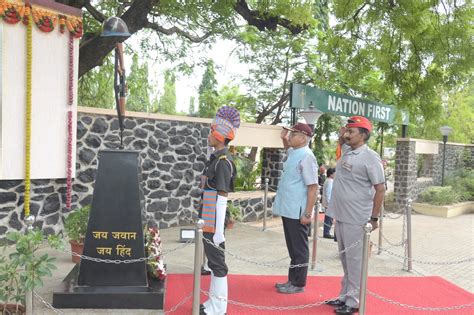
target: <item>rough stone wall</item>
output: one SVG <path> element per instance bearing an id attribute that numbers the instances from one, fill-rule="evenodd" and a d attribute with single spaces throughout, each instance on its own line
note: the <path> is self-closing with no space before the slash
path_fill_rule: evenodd
<path id="1" fill-rule="evenodd" d="M 465 152 L 470 147 L 466 147 L 459 145 L 452 144 L 446 143 L 445 162 L 445 168 L 444 175 L 445 179 L 451 174 L 457 170 L 462 169 L 465 165 L 464 156 Z M 439 144 L 439 153 L 434 156 L 433 175 L 434 181 L 437 185 L 441 185 L 442 177 L 442 172 L 443 154 L 444 148 L 443 144 Z"/>
<path id="2" fill-rule="evenodd" d="M 242 222 L 251 222 L 263 219 L 264 213 L 264 201 L 263 190 L 261 197 L 247 197 L 231 199 L 234 206 L 240 209 L 242 216 Z M 267 197 L 267 218 L 271 217 L 272 213 L 272 205 L 275 198 L 275 193 L 269 193 Z"/>
<path id="3" fill-rule="evenodd" d="M 398 207 L 405 207 L 409 198 L 413 198 L 411 193 L 417 181 L 417 161 L 415 151 L 415 141 L 397 140 L 394 176 L 394 184 L 395 200 Z"/>
<path id="4" fill-rule="evenodd" d="M 416 200 L 421 192 L 423 192 L 427 187 L 435 185 L 441 185 L 441 181 L 443 154 L 443 144 L 440 142 L 438 154 L 423 157 L 426 163 L 422 172 L 421 176 L 431 175 L 431 177 L 417 179 L 417 154 L 415 153 L 416 139 L 401 139 L 397 141 L 396 154 L 394 183 L 395 199 L 398 207 L 405 207 L 408 199 Z M 444 175 L 446 177 L 463 167 L 472 167 L 474 146 L 454 144 L 446 144 L 445 168 Z"/>
<path id="5" fill-rule="evenodd" d="M 161 228 L 185 224 L 193 223 L 200 197 L 199 182 L 205 163 L 206 156 L 202 149 L 206 147 L 209 125 L 201 123 L 134 118 L 125 119 L 124 141 L 125 149 L 140 151 L 143 188 L 147 221 L 158 222 Z M 118 148 L 120 143 L 118 120 L 112 116 L 78 113 L 76 177 L 73 182 L 73 209 L 91 203 L 94 183 L 97 172 L 98 152 L 102 149 Z M 63 219 L 66 214 L 65 203 L 66 184 L 65 179 L 49 180 L 32 180 L 31 213 L 36 216 L 36 226 L 48 233 L 57 233 L 63 229 Z M 20 230 L 25 226 L 22 220 L 24 183 L 19 181 L 0 181 L 0 239 L 10 230 Z"/>
<path id="6" fill-rule="evenodd" d="M 283 167 L 283 161 L 286 154 L 285 151 L 286 150 L 274 148 L 265 148 L 263 153 L 262 176 L 262 183 L 265 183 L 264 179 L 267 178 L 269 179 L 269 191 L 276 191 L 278 184 L 280 178 L 282 173 Z"/>

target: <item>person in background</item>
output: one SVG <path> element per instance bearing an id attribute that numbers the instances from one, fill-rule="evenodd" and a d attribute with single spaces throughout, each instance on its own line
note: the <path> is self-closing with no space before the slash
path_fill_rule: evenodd
<path id="1" fill-rule="evenodd" d="M 303 267 L 289 268 L 287 282 L 275 284 L 277 292 L 287 294 L 302 293 L 306 284 L 309 258 L 309 248 L 308 239 L 309 225 L 314 214 L 314 206 L 318 192 L 317 174 L 318 166 L 314 154 L 308 146 L 313 131 L 307 124 L 299 123 L 292 127 L 282 130 L 281 137 L 284 147 L 287 151 L 287 158 L 284 163 L 282 176 L 278 184 L 278 188 L 273 206 L 273 214 L 281 216 L 287 248 L 291 261 L 291 265 L 307 264 Z"/>
<path id="2" fill-rule="evenodd" d="M 234 180 L 236 176 L 236 169 L 232 157 L 228 151 L 228 143 L 234 139 L 236 130 L 240 125 L 240 115 L 238 111 L 232 107 L 224 106 L 217 111 L 215 119 L 211 124 L 211 130 L 208 136 L 208 144 L 216 150 L 211 154 L 207 169 L 205 171 L 202 208 L 198 216 L 204 220 L 203 233 L 204 252 L 207 258 L 209 268 L 211 269 L 211 277 L 209 293 L 209 299 L 200 306 L 200 315 L 219 315 L 226 314 L 227 310 L 227 305 L 228 287 L 227 278 L 228 268 L 225 261 L 225 245 L 224 228 L 227 204 L 227 199 L 228 193 L 234 190 Z"/>
<path id="3" fill-rule="evenodd" d="M 318 182 L 318 184 L 320 188 L 320 193 L 322 197 L 323 189 L 324 185 L 327 177 L 325 165 L 321 165 L 319 169 Z"/>
<path id="4" fill-rule="evenodd" d="M 330 233 L 333 221 L 332 214 L 329 212 L 328 207 L 331 197 L 334 177 L 336 172 L 335 168 L 327 168 L 327 178 L 324 185 L 322 195 L 322 206 L 325 211 L 325 215 L 323 233 L 324 238 L 333 239 L 336 237 L 332 235 Z"/>
<path id="5" fill-rule="evenodd" d="M 337 176 L 335 176 L 331 199 L 328 208 L 337 222 L 335 226 L 340 257 L 344 273 L 341 283 L 341 288 L 338 299 L 326 303 L 336 307 L 335 314 L 352 314 L 358 312 L 362 259 L 362 248 L 363 228 L 369 221 L 374 231 L 378 226 L 378 220 L 385 192 L 385 179 L 381 160 L 378 154 L 366 145 L 373 127 L 367 118 L 360 116 L 352 116 L 345 127 L 341 128 L 339 135 L 339 140 L 342 150 L 342 154 L 336 165 Z"/>

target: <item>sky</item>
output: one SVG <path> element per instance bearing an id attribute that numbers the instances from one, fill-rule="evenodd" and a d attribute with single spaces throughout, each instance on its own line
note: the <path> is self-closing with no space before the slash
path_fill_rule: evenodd
<path id="1" fill-rule="evenodd" d="M 218 40 L 210 50 L 204 51 L 200 45 L 193 49 L 192 58 L 197 61 L 200 58 L 205 57 L 213 59 L 215 63 L 216 77 L 218 84 L 218 88 L 230 84 L 234 85 L 239 84 L 239 77 L 248 76 L 249 71 L 248 66 L 240 64 L 236 55 L 232 53 L 237 44 L 228 40 Z M 195 97 L 195 109 L 198 110 L 198 89 L 205 71 L 204 67 L 195 67 L 192 75 L 188 76 L 181 75 L 177 72 L 176 85 L 176 111 L 188 113 L 191 95 Z M 171 68 L 174 65 L 170 62 L 161 63 L 163 62 L 148 61 L 150 80 L 158 93 L 163 93 L 164 79 L 164 71 Z M 134 36 L 126 43 L 133 48 L 139 46 L 140 36 Z M 132 62 L 132 56 L 125 55 L 125 62 L 128 73 Z M 242 93 L 246 92 L 241 85 L 239 86 Z M 133 49 L 139 52 L 139 48 Z"/>

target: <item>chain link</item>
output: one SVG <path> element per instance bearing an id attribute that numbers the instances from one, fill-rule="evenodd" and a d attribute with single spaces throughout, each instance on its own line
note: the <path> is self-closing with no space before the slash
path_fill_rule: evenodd
<path id="1" fill-rule="evenodd" d="M 114 259 L 116 260 L 107 259 L 103 259 L 79 254 L 66 249 L 61 250 L 56 249 L 54 250 L 58 252 L 70 254 L 74 256 L 80 257 L 82 259 L 100 263 L 119 264 L 128 264 L 147 261 L 152 259 L 156 257 L 162 256 L 164 257 L 165 255 L 183 248 L 193 243 L 194 240 L 190 239 L 185 243 L 180 245 L 173 249 L 162 251 L 160 254 L 152 255 L 135 259 L 128 259 L 122 260 Z"/>
<path id="2" fill-rule="evenodd" d="M 339 296 L 335 298 L 329 299 L 322 301 L 309 304 L 305 304 L 292 306 L 266 306 L 250 304 L 231 300 L 229 299 L 214 295 L 207 291 L 201 290 L 201 291 L 205 296 L 212 297 L 216 298 L 222 301 L 226 301 L 230 304 L 242 307 L 245 307 L 258 310 L 281 311 L 300 310 L 302 309 L 315 307 L 327 304 L 330 301 L 334 301 L 336 300 L 357 292 L 355 289 L 343 295 Z"/>
<path id="3" fill-rule="evenodd" d="M 441 262 L 433 261 L 425 261 L 413 259 L 410 259 L 405 256 L 400 255 L 393 252 L 382 247 L 379 247 L 379 249 L 393 256 L 406 260 L 410 260 L 415 263 L 430 265 L 451 265 L 465 263 L 474 261 L 474 258 L 469 258 L 463 259 L 456 261 Z M 374 246 L 378 246 L 375 243 Z"/>
<path id="4" fill-rule="evenodd" d="M 258 265 L 266 267 L 275 268 L 290 268 L 288 269 L 307 267 L 311 265 L 311 263 L 305 263 L 293 265 L 278 265 L 270 263 L 266 263 L 256 262 L 243 257 L 237 255 L 214 244 L 214 242 L 205 238 L 203 238 L 204 241 L 211 245 L 215 248 L 234 258 L 251 264 Z M 362 240 L 362 238 L 343 250 L 335 254 L 321 260 L 318 260 L 318 262 L 322 262 L 339 256 L 340 254 L 344 253 L 357 246 Z M 278 261 L 283 260 L 282 258 Z"/>
<path id="5" fill-rule="evenodd" d="M 474 302 L 473 302 L 466 304 L 458 305 L 447 307 L 423 307 L 411 305 L 395 301 L 385 297 L 379 295 L 367 289 L 367 293 L 382 301 L 395 305 L 415 310 L 428 311 L 444 311 L 457 310 L 465 308 L 474 307 Z"/>
<path id="6" fill-rule="evenodd" d="M 177 304 L 170 309 L 169 311 L 165 311 L 164 314 L 169 314 L 173 312 L 174 312 L 188 301 L 192 296 L 193 295 L 192 292 L 191 292 Z"/>
<path id="7" fill-rule="evenodd" d="M 51 309 L 54 313 L 59 314 L 64 314 L 63 312 L 53 307 L 50 303 L 45 300 L 38 294 L 34 291 L 33 292 L 34 296 L 43 304 L 49 309 Z"/>

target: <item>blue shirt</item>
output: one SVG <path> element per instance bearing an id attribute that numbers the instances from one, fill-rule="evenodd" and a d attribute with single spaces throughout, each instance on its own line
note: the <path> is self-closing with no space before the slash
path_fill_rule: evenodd
<path id="1" fill-rule="evenodd" d="M 316 184 L 318 179 L 317 173 L 318 167 L 316 159 L 313 153 L 307 146 L 301 148 L 295 149 L 290 148 L 287 153 L 287 158 L 283 166 L 283 173 L 280 179 L 274 204 L 272 210 L 273 214 L 293 219 L 299 219 L 306 207 L 308 186 Z"/>

